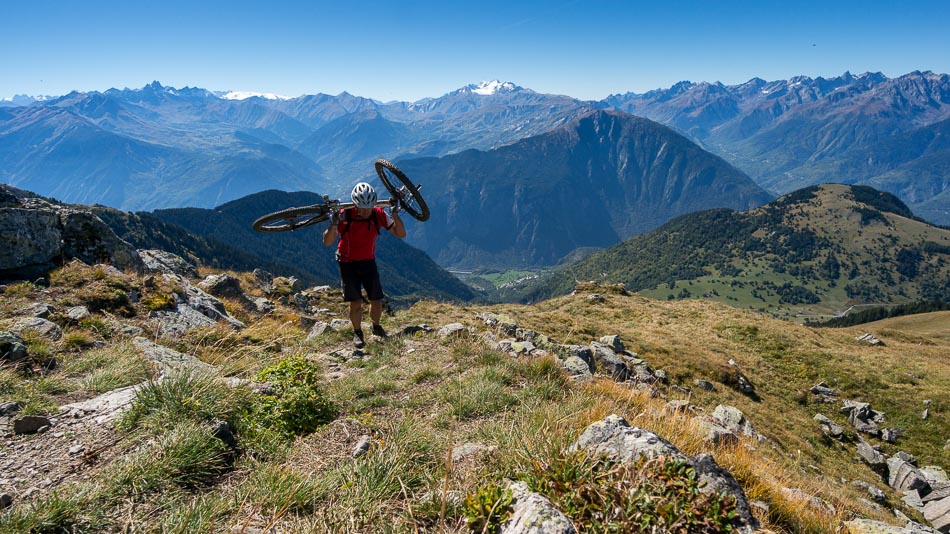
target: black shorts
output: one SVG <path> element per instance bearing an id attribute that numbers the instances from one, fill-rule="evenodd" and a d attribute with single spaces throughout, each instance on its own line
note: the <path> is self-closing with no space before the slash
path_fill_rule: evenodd
<path id="1" fill-rule="evenodd" d="M 384 298 L 378 271 L 375 260 L 363 260 L 365 261 L 338 262 L 340 273 L 344 301 L 349 302 L 361 300 L 361 290 L 365 288 L 370 301 L 380 300 Z"/>

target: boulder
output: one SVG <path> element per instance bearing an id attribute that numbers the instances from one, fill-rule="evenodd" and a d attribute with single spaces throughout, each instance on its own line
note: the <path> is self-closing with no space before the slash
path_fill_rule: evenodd
<path id="1" fill-rule="evenodd" d="M 255 311 L 259 313 L 264 314 L 270 313 L 274 311 L 276 307 L 275 303 L 268 299 L 264 297 L 258 297 L 252 301 L 252 305 Z"/>
<path id="2" fill-rule="evenodd" d="M 529 490 L 527 484 L 520 482 L 510 482 L 508 488 L 513 498 L 512 513 L 508 521 L 502 525 L 501 534 L 576 534 L 577 530 L 568 517 L 561 512 L 545 497 Z"/>
<path id="3" fill-rule="evenodd" d="M 874 346 L 885 346 L 884 342 L 877 338 L 873 335 L 869 333 L 864 334 L 855 338 L 859 342 L 866 344 Z"/>
<path id="4" fill-rule="evenodd" d="M 28 351 L 23 339 L 15 333 L 5 330 L 0 330 L 0 362 L 17 362 L 27 357 Z"/>
<path id="5" fill-rule="evenodd" d="M 171 274 L 191 278 L 197 278 L 199 275 L 197 268 L 186 260 L 175 254 L 157 249 L 139 249 L 138 252 L 143 262 L 145 271 L 150 273 Z"/>
<path id="6" fill-rule="evenodd" d="M 562 368 L 573 378 L 580 381 L 584 381 L 592 379 L 592 374 L 588 363 L 577 356 L 571 356 L 561 361 Z"/>
<path id="7" fill-rule="evenodd" d="M 566 360 L 571 357 L 576 357 L 587 363 L 591 374 L 596 370 L 594 362 L 593 353 L 589 346 L 577 345 L 556 345 L 554 348 L 554 352 L 558 357 Z"/>
<path id="8" fill-rule="evenodd" d="M 828 436 L 839 440 L 844 434 L 844 428 L 837 424 L 827 417 L 822 414 L 816 414 L 813 419 L 818 422 L 823 433 Z"/>
<path id="9" fill-rule="evenodd" d="M 610 348 L 617 353 L 621 353 L 626 350 L 622 341 L 619 335 L 608 335 L 600 338 L 599 341 L 602 344 Z"/>
<path id="10" fill-rule="evenodd" d="M 727 429 L 735 433 L 744 435 L 758 439 L 759 437 L 750 422 L 745 418 L 743 413 L 738 408 L 720 404 L 714 410 L 712 417 L 715 421 Z"/>
<path id="11" fill-rule="evenodd" d="M 696 379 L 694 382 L 694 386 L 698 388 L 706 391 L 715 392 L 716 390 L 715 386 L 711 382 L 704 380 L 700 379 Z"/>
<path id="12" fill-rule="evenodd" d="M 887 462 L 885 458 L 878 450 L 874 448 L 866 441 L 859 437 L 858 439 L 857 452 L 863 461 L 876 471 L 883 474 L 887 467 Z"/>
<path id="13" fill-rule="evenodd" d="M 90 316 L 90 312 L 86 306 L 75 306 L 66 310 L 65 315 L 70 321 L 74 323 L 78 323 L 83 320 Z"/>
<path id="14" fill-rule="evenodd" d="M 13 415 L 21 410 L 21 406 L 18 402 L 14 401 L 4 402 L 0 403 L 0 417 L 12 416 Z"/>
<path id="15" fill-rule="evenodd" d="M 629 369 L 622 359 L 610 348 L 599 343 L 594 342 L 589 345 L 593 356 L 593 360 L 597 371 L 609 376 L 616 381 L 621 382 L 627 380 L 629 376 Z"/>
<path id="16" fill-rule="evenodd" d="M 143 337 L 133 339 L 133 345 L 140 351 L 146 359 L 159 369 L 161 375 L 166 376 L 186 370 L 206 374 L 217 374 L 216 368 L 212 365 L 206 363 L 193 356 L 179 352 L 155 343 Z"/>
<path id="17" fill-rule="evenodd" d="M 925 504 L 923 508 L 923 514 L 925 519 L 936 529 L 943 534 L 950 533 L 950 497 L 939 500 L 933 500 Z"/>
<path id="18" fill-rule="evenodd" d="M 317 338 L 321 336 L 326 332 L 331 329 L 329 324 L 325 322 L 316 322 L 310 330 L 306 338 L 306 341 L 310 341 Z"/>
<path id="19" fill-rule="evenodd" d="M 63 334 L 61 328 L 51 321 L 37 317 L 28 317 L 16 320 L 9 328 L 14 332 L 21 334 L 27 331 L 32 331 L 39 335 L 43 338 L 51 341 L 55 341 L 61 339 Z"/>
<path id="20" fill-rule="evenodd" d="M 640 428 L 632 427 L 620 416 L 613 414 L 588 426 L 581 435 L 570 447 L 570 451 L 583 450 L 594 456 L 601 456 L 612 462 L 625 463 L 638 461 L 641 457 L 652 458 L 662 456 L 670 459 L 684 461 L 694 468 L 700 480 L 706 483 L 699 488 L 702 493 L 725 493 L 735 497 L 741 532 L 750 532 L 758 527 L 758 522 L 752 515 L 749 505 L 741 488 L 731 475 L 716 464 L 712 456 L 703 454 L 693 458 L 689 458 L 670 443 L 652 432 Z"/>
<path id="21" fill-rule="evenodd" d="M 55 309 L 47 303 L 40 302 L 36 302 L 16 312 L 20 315 L 42 318 L 43 319 L 48 319 Z"/>
<path id="22" fill-rule="evenodd" d="M 457 464 L 473 458 L 489 456 L 497 452 L 497 446 L 487 445 L 480 443 L 464 443 L 453 448 L 451 452 L 451 460 L 453 464 Z"/>
<path id="23" fill-rule="evenodd" d="M 245 296 L 237 279 L 230 275 L 223 273 L 208 276 L 197 285 L 209 294 L 216 297 L 243 299 Z"/>
<path id="24" fill-rule="evenodd" d="M 444 326 L 439 329 L 437 334 L 439 338 L 444 339 L 452 337 L 466 337 L 470 335 L 469 330 L 463 324 L 455 322 L 457 323 L 451 323 Z"/>
<path id="25" fill-rule="evenodd" d="M 929 484 L 919 470 L 910 462 L 896 455 L 887 460 L 888 476 L 888 483 L 891 487 L 900 491 L 927 488 L 929 492 Z"/>

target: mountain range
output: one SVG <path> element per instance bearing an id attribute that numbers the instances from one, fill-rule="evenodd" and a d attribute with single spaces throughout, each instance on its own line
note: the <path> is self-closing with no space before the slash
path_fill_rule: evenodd
<path id="1" fill-rule="evenodd" d="M 380 155 L 388 158 L 437 157 L 474 149 L 487 150 L 550 131 L 596 109 L 610 108 L 648 118 L 669 126 L 728 161 L 773 194 L 783 194 L 814 183 L 834 182 L 870 185 L 898 196 L 920 215 L 939 224 L 950 223 L 946 149 L 940 144 L 950 116 L 950 78 L 945 74 L 913 72 L 893 79 L 878 73 L 769 81 L 756 78 L 738 85 L 687 82 L 641 94 L 614 94 L 600 101 L 583 101 L 564 96 L 538 93 L 509 82 L 473 84 L 441 96 L 413 102 L 381 102 L 345 93 L 306 95 L 295 98 L 218 93 L 196 88 L 171 88 L 155 82 L 140 89 L 111 90 L 38 99 L 20 96 L 0 107 L 0 181 L 74 202 L 101 203 L 127 210 L 185 206 L 210 207 L 264 189 L 309 190 L 338 196 L 354 181 L 371 177 L 370 161 Z"/>
<path id="2" fill-rule="evenodd" d="M 869 185 L 896 194 L 921 216 L 944 225 L 950 221 L 948 153 L 943 135 L 950 117 L 950 75 L 916 71 L 893 79 L 879 73 L 849 74 L 829 79 L 802 77 L 770 82 L 756 78 L 739 85 L 681 82 L 668 89 L 638 94 L 631 93 L 609 96 L 604 102 L 611 107 L 670 125 L 749 174 L 758 184 L 779 195 L 816 183 L 831 182 Z"/>
<path id="3" fill-rule="evenodd" d="M 784 317 L 840 312 L 853 305 L 925 301 L 950 301 L 950 230 L 933 226 L 918 218 L 897 197 L 866 186 L 827 184 L 803 188 L 755 209 L 743 211 L 720 209 L 693 213 L 676 218 L 656 230 L 636 236 L 563 268 L 552 276 L 531 282 L 507 295 L 508 299 L 535 301 L 572 292 L 577 280 L 595 280 L 602 283 L 619 283 L 646 296 L 669 299 L 699 297 L 717 300 L 735 306 L 765 310 Z"/>
<path id="4" fill-rule="evenodd" d="M 677 215 L 714 207 L 746 209 L 764 204 L 773 198 L 743 173 L 672 130 L 654 122 L 615 111 L 598 110 L 584 115 L 557 129 L 489 151 L 470 150 L 439 158 L 416 158 L 398 162 L 408 176 L 421 181 L 432 213 L 430 221 L 413 229 L 407 239 L 443 265 L 464 268 L 491 265 L 501 267 L 532 267 L 552 265 L 576 249 L 610 246 L 630 236 L 653 229 Z"/>

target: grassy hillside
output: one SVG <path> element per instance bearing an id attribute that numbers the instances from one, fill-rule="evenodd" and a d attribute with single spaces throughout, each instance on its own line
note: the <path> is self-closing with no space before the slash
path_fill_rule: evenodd
<path id="1" fill-rule="evenodd" d="M 760 208 L 744 212 L 713 210 L 683 216 L 648 234 L 637 236 L 567 267 L 554 276 L 527 283 L 513 294 L 514 298 L 533 301 L 570 292 L 576 280 L 593 280 L 621 284 L 646 296 L 663 299 L 703 297 L 743 308 L 762 310 L 778 316 L 801 320 L 830 316 L 857 304 L 890 304 L 924 300 L 950 300 L 950 231 L 920 221 L 895 197 L 868 187 L 828 184 L 799 190 Z"/>
<path id="2" fill-rule="evenodd" d="M 892 324 L 846 329 L 811 329 L 708 301 L 655 301 L 605 286 L 593 286 L 536 305 L 462 306 L 425 301 L 383 319 L 391 333 L 405 325 L 462 323 L 476 334 L 444 339 L 432 332 L 372 341 L 363 355 L 349 351 L 347 331 L 330 332 L 309 340 L 295 309 L 281 305 L 265 316 L 248 313 L 239 301 L 224 299 L 226 309 L 248 326 L 240 331 L 221 326 L 198 329 L 177 340 L 154 340 L 216 367 L 224 376 L 268 380 L 307 401 L 288 411 L 260 408 L 274 399 L 190 374 L 147 385 L 113 432 L 107 426 L 89 453 L 61 461 L 71 473 L 27 497 L 18 491 L 13 509 L 0 514 L 0 532 L 112 531 L 214 532 L 272 528 L 286 532 L 465 532 L 467 512 L 505 478 L 523 480 L 553 497 L 559 491 L 543 481 L 565 480 L 569 494 L 591 497 L 609 490 L 585 479 L 583 459 L 563 453 L 587 425 L 613 412 L 663 437 L 688 454 L 708 452 L 739 481 L 749 499 L 766 503 L 754 509 L 766 532 L 836 532 L 853 514 L 891 522 L 894 515 L 860 501 L 867 494 L 853 483 L 861 480 L 886 490 L 886 504 L 919 519 L 877 475 L 855 458 L 855 435 L 834 405 L 816 403 L 807 389 L 823 380 L 843 399 L 864 400 L 886 414 L 887 425 L 904 429 L 897 445 L 881 444 L 884 452 L 909 451 L 923 463 L 950 467 L 950 453 L 944 447 L 950 422 L 950 339 Z M 167 288 L 141 278 L 73 264 L 51 275 L 49 289 L 25 283 L 3 287 L 0 328 L 7 328 L 24 307 L 39 300 L 59 311 L 103 293 L 136 291 L 141 299 L 123 302 L 123 313 L 105 307 L 77 325 L 53 314 L 66 330 L 60 341 L 27 335 L 31 362 L 55 356 L 58 367 L 0 368 L 0 402 L 20 401 L 24 413 L 55 414 L 57 406 L 155 376 L 122 326 L 142 326 L 151 338 L 146 305 Z M 643 390 L 602 376 L 588 383 L 570 381 L 551 355 L 514 356 L 485 345 L 481 336 L 492 330 L 475 316 L 484 311 L 498 312 L 561 343 L 585 343 L 613 333 L 654 368 L 665 370 L 670 382 Z M 739 446 L 713 446 L 689 413 L 668 414 L 665 402 L 686 399 L 698 413 L 710 413 L 720 403 L 738 406 L 765 441 L 744 438 Z M 0 444 L 0 453 L 19 467 L 57 453 L 56 447 L 39 446 L 57 437 L 54 432 L 10 437 Z M 849 428 L 842 442 L 824 437 L 811 417 L 820 412 Z M 210 433 L 214 421 L 227 420 L 236 431 L 237 448 L 228 453 Z M 329 320 L 344 313 L 336 291 L 314 295 Z M 473 442 L 488 448 L 461 460 L 450 460 L 454 447 Z M 741 394 L 731 386 L 736 368 L 754 385 L 755 395 Z M 883 339 L 885 346 L 862 345 L 854 337 L 868 331 Z M 262 296 L 248 274 L 234 273 L 251 296 Z M 369 451 L 355 459 L 351 451 L 362 436 L 369 436 Z M 931 399 L 929 419 L 920 419 L 921 399 Z M 713 382 L 715 392 L 693 387 L 696 378 Z M 834 511 L 810 504 L 812 495 L 834 506 Z M 285 426 L 270 426 L 281 412 Z M 314 412 L 314 401 L 331 410 Z"/>

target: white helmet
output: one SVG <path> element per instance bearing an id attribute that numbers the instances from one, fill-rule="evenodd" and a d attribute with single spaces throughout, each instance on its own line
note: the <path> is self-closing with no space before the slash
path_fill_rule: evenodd
<path id="1" fill-rule="evenodd" d="M 369 184 L 365 182 L 359 182 L 354 188 L 351 195 L 351 198 L 358 208 L 371 208 L 375 207 L 377 200 L 377 195 L 374 188 Z"/>

